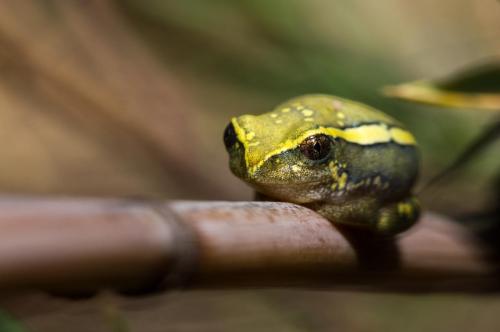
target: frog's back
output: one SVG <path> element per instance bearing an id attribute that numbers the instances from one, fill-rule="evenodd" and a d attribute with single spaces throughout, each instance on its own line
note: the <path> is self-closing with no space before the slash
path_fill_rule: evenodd
<path id="1" fill-rule="evenodd" d="M 314 123 L 329 127 L 340 128 L 350 128 L 359 126 L 365 124 L 372 124 L 377 123 L 392 126 L 402 127 L 402 124 L 384 113 L 367 105 L 350 100 L 330 95 L 315 94 L 298 97 L 290 100 L 278 106 L 273 112 L 280 112 L 282 109 L 302 112 L 306 116 L 308 115 L 307 110 L 313 110 L 315 118 Z"/>

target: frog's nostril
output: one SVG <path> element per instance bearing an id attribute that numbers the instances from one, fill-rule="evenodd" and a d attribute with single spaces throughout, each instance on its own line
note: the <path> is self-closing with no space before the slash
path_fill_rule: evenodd
<path id="1" fill-rule="evenodd" d="M 225 129 L 224 132 L 223 138 L 226 149 L 227 150 L 229 151 L 231 148 L 237 141 L 236 133 L 234 127 L 232 123 L 229 123 Z"/>

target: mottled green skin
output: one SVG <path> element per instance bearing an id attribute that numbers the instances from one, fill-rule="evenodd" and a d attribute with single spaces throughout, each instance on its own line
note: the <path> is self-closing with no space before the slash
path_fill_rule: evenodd
<path id="1" fill-rule="evenodd" d="M 375 143 L 364 140 L 366 124 L 386 128 L 398 127 L 404 130 L 401 124 L 381 112 L 364 105 L 336 97 L 324 95 L 310 95 L 293 99 L 279 106 L 271 112 L 257 116 L 245 115 L 232 120 L 238 128 L 238 141 L 229 149 L 230 167 L 233 173 L 251 185 L 262 196 L 275 200 L 293 202 L 312 208 L 333 222 L 359 226 L 386 234 L 398 233 L 410 227 L 418 218 L 418 202 L 410 193 L 418 172 L 418 156 L 416 145 L 392 141 Z M 320 133 L 328 133 L 333 143 L 331 153 L 322 160 L 310 160 L 303 155 L 298 147 L 305 131 L 318 129 Z M 328 128 L 337 128 L 342 131 L 353 127 L 361 137 L 339 137 Z M 372 135 L 377 140 L 380 135 Z M 372 134 L 366 129 L 367 136 Z"/>

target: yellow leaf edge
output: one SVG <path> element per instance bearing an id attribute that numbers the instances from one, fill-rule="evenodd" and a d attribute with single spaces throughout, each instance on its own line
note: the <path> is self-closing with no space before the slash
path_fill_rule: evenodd
<path id="1" fill-rule="evenodd" d="M 444 107 L 457 108 L 466 108 L 493 111 L 500 112 L 500 94 L 492 93 L 467 93 L 441 89 L 430 81 L 424 80 L 410 82 L 396 85 L 391 85 L 383 87 L 382 92 L 385 96 L 421 103 Z"/>

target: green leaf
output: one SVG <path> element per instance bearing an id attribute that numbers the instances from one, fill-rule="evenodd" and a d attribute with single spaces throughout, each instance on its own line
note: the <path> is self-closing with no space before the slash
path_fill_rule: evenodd
<path id="1" fill-rule="evenodd" d="M 422 80 L 410 82 L 392 86 L 387 86 L 383 89 L 383 93 L 388 96 L 410 101 L 445 107 L 481 109 L 485 110 L 500 111 L 500 63 L 490 63 L 471 68 L 445 79 L 433 81 L 429 80 Z"/>
<path id="2" fill-rule="evenodd" d="M 500 93 L 500 63 L 490 63 L 488 64 L 484 64 L 471 69 L 466 70 L 457 74 L 453 79 L 441 81 L 438 85 L 441 89 L 466 93 Z"/>

